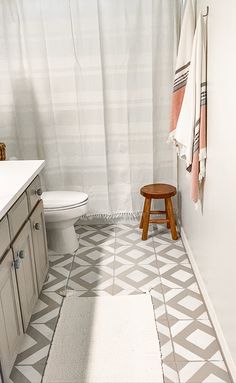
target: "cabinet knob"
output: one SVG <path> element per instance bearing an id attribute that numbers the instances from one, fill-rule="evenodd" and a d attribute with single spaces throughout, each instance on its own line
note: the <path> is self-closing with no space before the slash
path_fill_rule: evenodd
<path id="1" fill-rule="evenodd" d="M 35 230 L 40 230 L 41 228 L 41 227 L 40 223 L 36 222 L 33 226 Z"/>
<path id="2" fill-rule="evenodd" d="M 35 194 L 39 196 L 41 196 L 43 192 L 41 188 L 39 188 L 35 190 Z"/>
<path id="3" fill-rule="evenodd" d="M 20 250 L 17 254 L 17 255 L 20 259 L 24 259 L 25 257 L 25 255 L 24 250 Z"/>
<path id="4" fill-rule="evenodd" d="M 20 260 L 18 257 L 17 259 L 13 261 L 13 265 L 16 270 L 20 268 Z"/>

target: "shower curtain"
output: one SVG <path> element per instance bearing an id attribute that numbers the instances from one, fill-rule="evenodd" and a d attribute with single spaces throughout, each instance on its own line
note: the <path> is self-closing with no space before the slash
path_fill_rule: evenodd
<path id="1" fill-rule="evenodd" d="M 46 159 L 44 175 L 45 186 L 49 190 L 79 190 L 89 194 L 89 214 L 117 215 L 123 213 L 134 213 L 141 210 L 142 200 L 138 192 L 142 185 L 155 182 L 176 183 L 175 155 L 171 146 L 166 145 L 169 122 L 170 98 L 178 37 L 180 0 L 2 0 L 0 6 L 0 34 L 1 38 L 0 57 L 0 140 L 6 142 L 8 158 L 15 157 L 19 159 Z"/>

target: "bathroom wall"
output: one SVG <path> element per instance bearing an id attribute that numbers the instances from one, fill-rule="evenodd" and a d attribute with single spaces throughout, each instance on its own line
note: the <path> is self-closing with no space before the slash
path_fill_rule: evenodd
<path id="1" fill-rule="evenodd" d="M 203 211 L 196 211 L 193 204 L 190 200 L 189 180 L 183 166 L 183 162 L 179 163 L 179 175 L 178 179 L 181 203 L 181 219 L 182 227 L 192 254 L 197 265 L 216 314 L 220 326 L 233 359 L 236 365 L 236 201 L 235 197 L 236 187 L 236 124 L 235 120 L 236 108 L 236 51 L 235 47 L 236 25 L 236 0 L 223 1 L 219 0 L 200 0 L 197 7 L 205 12 L 207 4 L 209 5 L 208 28 L 208 147 L 207 176 L 205 185 Z"/>

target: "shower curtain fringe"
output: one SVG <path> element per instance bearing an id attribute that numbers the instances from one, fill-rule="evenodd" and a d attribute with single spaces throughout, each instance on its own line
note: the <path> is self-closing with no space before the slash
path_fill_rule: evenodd
<path id="1" fill-rule="evenodd" d="M 108 223 L 129 222 L 136 222 L 140 220 L 140 217 L 142 212 L 140 211 L 136 211 L 138 212 L 128 212 L 130 213 L 123 212 L 111 214 L 97 214 L 87 215 L 81 216 L 77 222 L 76 221 L 76 225 L 95 222 L 95 223 L 99 222 L 100 223 Z"/>

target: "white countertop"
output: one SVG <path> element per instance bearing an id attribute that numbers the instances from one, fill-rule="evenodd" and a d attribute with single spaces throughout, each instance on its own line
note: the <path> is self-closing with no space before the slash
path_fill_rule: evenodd
<path id="1" fill-rule="evenodd" d="M 0 161 L 0 221 L 3 217 L 24 191 L 45 166 L 45 161 L 41 160 L 27 160 L 23 161 Z"/>

